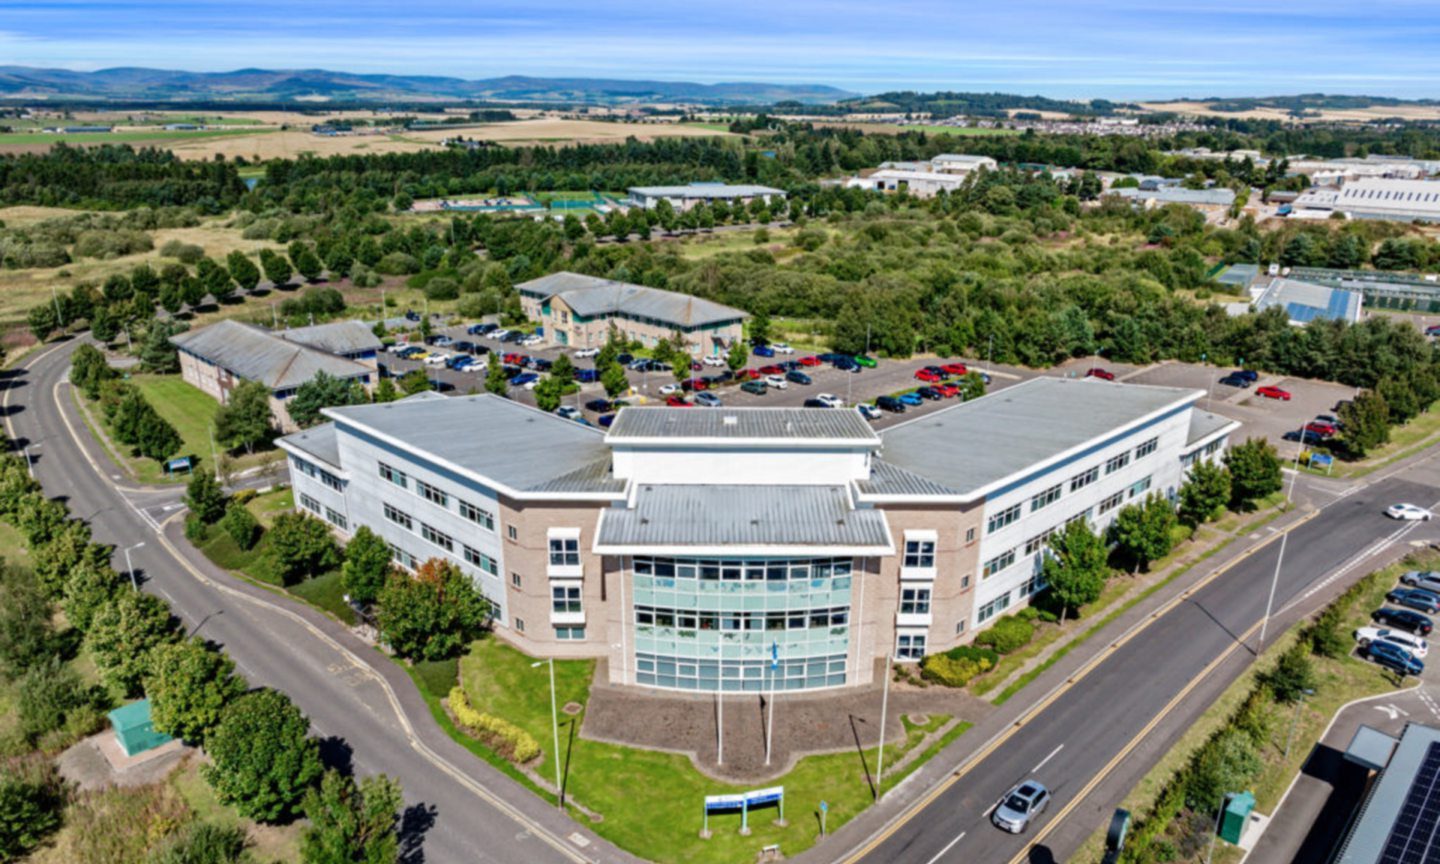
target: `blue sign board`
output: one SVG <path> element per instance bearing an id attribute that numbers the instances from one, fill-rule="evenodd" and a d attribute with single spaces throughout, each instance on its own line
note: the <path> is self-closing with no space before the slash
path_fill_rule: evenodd
<path id="1" fill-rule="evenodd" d="M 167 462 L 165 467 L 168 472 L 173 472 L 181 470 L 189 471 L 192 467 L 191 460 L 189 456 L 172 459 Z"/>
<path id="2" fill-rule="evenodd" d="M 1330 468 L 1333 464 L 1333 456 L 1328 454 L 1312 453 L 1309 459 L 1309 464 L 1311 467 L 1324 468 Z"/>

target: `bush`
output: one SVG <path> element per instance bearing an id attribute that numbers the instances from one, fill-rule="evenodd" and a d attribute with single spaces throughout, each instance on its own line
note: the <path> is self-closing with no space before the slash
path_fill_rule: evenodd
<path id="1" fill-rule="evenodd" d="M 992 669 L 998 661 L 999 655 L 994 650 L 973 646 L 959 646 L 943 653 L 925 656 L 921 664 L 921 674 L 923 679 L 951 687 L 962 687 L 975 677 Z"/>
<path id="2" fill-rule="evenodd" d="M 990 646 L 1000 654 L 1008 654 L 1028 644 L 1034 634 L 1034 627 L 1032 623 L 1015 615 L 1008 615 L 999 619 L 988 629 L 974 637 L 977 644 Z"/>
<path id="3" fill-rule="evenodd" d="M 228 507 L 221 521 L 221 526 L 234 541 L 239 548 L 246 551 L 252 549 L 260 537 L 262 530 L 258 521 L 248 508 L 233 500 Z"/>
<path id="4" fill-rule="evenodd" d="M 10 861 L 24 856 L 60 826 L 64 792 L 54 764 L 46 759 L 32 759 L 0 765 L 0 861 Z"/>
<path id="5" fill-rule="evenodd" d="M 225 826 L 204 822 L 192 822 L 165 838 L 159 845 L 151 849 L 144 860 L 146 864 L 233 864 L 245 860 L 246 833 L 240 826 Z"/>
<path id="6" fill-rule="evenodd" d="M 88 720 L 93 714 L 82 711 L 89 706 L 90 692 L 82 683 L 77 673 L 57 657 L 52 656 L 29 669 L 19 682 L 18 709 L 21 731 L 33 742 L 45 734 L 65 727 L 72 716 Z"/>
<path id="7" fill-rule="evenodd" d="M 213 762 L 202 771 L 222 802 L 236 805 L 241 815 L 263 822 L 273 822 L 294 815 L 305 793 L 323 772 L 317 741 L 309 737 L 309 721 L 287 696 L 274 690 L 262 689 L 241 696 L 224 708 L 219 724 L 206 735 L 205 749 Z"/>
<path id="8" fill-rule="evenodd" d="M 541 749 L 537 741 L 527 732 L 509 721 L 478 711 L 471 706 L 466 695 L 461 687 L 457 686 L 450 691 L 448 698 L 449 707 L 459 724 L 502 755 L 518 763 L 525 763 L 540 755 Z"/>
<path id="9" fill-rule="evenodd" d="M 163 257 L 174 258 L 188 265 L 196 265 L 205 255 L 204 250 L 201 246 L 184 243 L 178 240 L 170 240 L 161 246 L 160 253 Z"/>

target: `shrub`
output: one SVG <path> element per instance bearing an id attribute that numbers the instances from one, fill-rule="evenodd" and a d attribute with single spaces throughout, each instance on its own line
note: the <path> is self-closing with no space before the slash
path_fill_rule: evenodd
<path id="1" fill-rule="evenodd" d="M 975 639 L 976 644 L 991 646 L 1000 654 L 1008 654 L 1028 644 L 1034 634 L 1034 626 L 1030 622 L 1015 615 L 1008 615 L 999 619 L 988 629 L 977 635 Z"/>
<path id="2" fill-rule="evenodd" d="M 196 265 L 205 255 L 204 250 L 201 246 L 184 243 L 178 240 L 170 240 L 161 246 L 160 254 L 165 257 L 174 258 L 188 265 Z"/>
<path id="3" fill-rule="evenodd" d="M 921 676 L 925 680 L 951 687 L 962 687 L 975 677 L 988 671 L 998 662 L 999 656 L 995 651 L 985 648 L 973 646 L 958 646 L 943 653 L 925 656 L 921 664 Z"/>
<path id="4" fill-rule="evenodd" d="M 57 657 L 52 656 L 29 669 L 19 682 L 18 713 L 22 732 L 32 741 L 49 732 L 66 727 L 73 714 L 78 718 L 89 704 L 90 692 L 82 683 L 77 673 Z"/>
<path id="5" fill-rule="evenodd" d="M 228 507 L 220 524 L 241 550 L 250 550 L 260 538 L 262 529 L 258 521 L 248 508 L 233 500 Z"/>
<path id="6" fill-rule="evenodd" d="M 60 825 L 64 797 L 63 788 L 53 763 L 46 759 L 32 759 L 0 765 L 0 861 L 9 861 L 21 857 L 37 846 Z"/>
<path id="7" fill-rule="evenodd" d="M 247 839 L 244 829 L 238 826 L 224 826 L 206 822 L 192 822 L 167 837 L 158 845 L 152 848 L 144 860 L 145 864 L 233 864 L 245 860 L 244 856 Z"/>
<path id="8" fill-rule="evenodd" d="M 481 738 L 488 746 L 517 763 L 526 763 L 541 754 L 540 744 L 527 732 L 509 721 L 478 711 L 471 706 L 466 695 L 461 687 L 457 686 L 450 691 L 448 698 L 449 706 L 458 723 L 477 737 Z"/>

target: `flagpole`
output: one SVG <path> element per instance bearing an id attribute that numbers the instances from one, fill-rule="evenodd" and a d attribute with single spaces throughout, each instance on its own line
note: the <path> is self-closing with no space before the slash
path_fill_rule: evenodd
<path id="1" fill-rule="evenodd" d="M 770 692 L 767 707 L 766 755 L 765 764 L 770 766 L 773 735 L 773 729 L 775 690 L 775 677 L 778 670 L 778 641 L 772 641 L 772 655 L 770 667 Z"/>
<path id="2" fill-rule="evenodd" d="M 724 656 L 724 642 L 725 638 L 724 619 L 721 618 L 721 638 L 719 646 L 718 670 L 719 674 L 717 692 L 718 713 L 717 730 L 718 734 L 717 757 L 717 765 L 723 765 L 723 706 L 724 668 L 723 664 Z"/>

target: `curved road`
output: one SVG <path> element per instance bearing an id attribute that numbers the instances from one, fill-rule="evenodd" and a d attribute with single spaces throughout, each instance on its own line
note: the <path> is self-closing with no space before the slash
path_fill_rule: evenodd
<path id="1" fill-rule="evenodd" d="M 330 619 L 300 604 L 237 580 L 212 565 L 183 541 L 178 490 L 131 488 L 84 428 L 66 383 L 70 355 L 81 339 L 48 347 L 4 375 L 3 405 L 8 432 L 17 448 L 28 447 L 36 475 L 49 495 L 65 498 L 75 516 L 90 521 L 96 541 L 116 545 L 116 567 L 124 572 L 123 547 L 132 547 L 131 557 L 146 590 L 164 596 L 189 631 L 223 646 L 250 683 L 283 690 L 306 712 L 331 764 L 352 764 L 358 773 L 386 773 L 403 783 L 407 807 L 401 827 L 408 861 L 552 864 L 633 861 L 452 741 L 439 728 L 405 672 Z"/>

